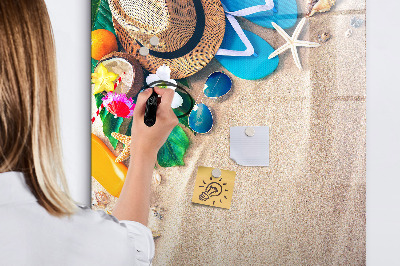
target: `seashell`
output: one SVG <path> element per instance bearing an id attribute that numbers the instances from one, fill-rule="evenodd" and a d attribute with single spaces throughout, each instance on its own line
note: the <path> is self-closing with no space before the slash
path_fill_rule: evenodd
<path id="1" fill-rule="evenodd" d="M 358 28 L 362 26 L 364 21 L 362 21 L 364 20 L 356 17 L 352 17 L 354 18 L 351 18 L 350 25 L 354 28 Z"/>
<path id="2" fill-rule="evenodd" d="M 110 202 L 110 198 L 106 193 L 102 191 L 97 191 L 99 192 L 95 192 L 95 196 L 97 204 L 100 208 L 105 208 Z"/>
<path id="3" fill-rule="evenodd" d="M 326 32 L 323 33 L 318 35 L 318 39 L 319 41 L 324 43 L 328 41 L 332 37 L 330 33 Z"/>
<path id="4" fill-rule="evenodd" d="M 308 7 L 309 11 L 307 15 L 309 17 L 310 17 L 316 13 L 319 12 L 325 12 L 330 10 L 333 5 L 334 7 L 336 0 L 317 0 L 319 1 L 313 0 L 309 0 L 308 3 Z"/>
<path id="5" fill-rule="evenodd" d="M 319 0 L 308 0 L 307 3 L 307 14 L 310 14 L 311 12 L 311 11 L 315 5 Z"/>
<path id="6" fill-rule="evenodd" d="M 352 29 L 349 28 L 345 33 L 345 35 L 348 39 L 352 34 L 353 33 Z"/>
<path id="7" fill-rule="evenodd" d="M 162 222 L 164 209 L 157 206 L 154 206 L 150 208 L 149 212 L 149 216 L 148 223 L 147 227 L 151 229 L 153 236 L 153 238 L 157 238 L 157 237 L 161 236 L 160 230 L 162 226 Z"/>
<path id="8" fill-rule="evenodd" d="M 161 236 L 161 233 L 158 231 L 153 231 L 152 229 L 152 234 L 153 238 L 157 238 Z"/>
<path id="9" fill-rule="evenodd" d="M 156 171 L 154 171 L 152 178 L 152 183 L 156 186 L 160 185 L 160 184 L 162 180 L 161 175 Z"/>
<path id="10" fill-rule="evenodd" d="M 150 209 L 153 214 L 153 216 L 159 219 L 160 220 L 164 219 L 163 218 L 162 212 L 164 211 L 163 209 L 156 206 L 157 207 L 151 207 Z"/>

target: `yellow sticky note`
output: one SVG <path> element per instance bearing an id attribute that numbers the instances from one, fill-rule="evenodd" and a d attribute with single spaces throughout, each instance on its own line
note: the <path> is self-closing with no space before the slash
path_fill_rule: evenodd
<path id="1" fill-rule="evenodd" d="M 198 167 L 198 169 L 192 201 L 194 203 L 229 209 L 230 208 L 233 192 L 235 177 L 236 173 L 233 171 L 224 170 L 220 170 L 221 175 L 218 177 L 214 177 L 211 172 L 216 168 L 206 167 Z"/>

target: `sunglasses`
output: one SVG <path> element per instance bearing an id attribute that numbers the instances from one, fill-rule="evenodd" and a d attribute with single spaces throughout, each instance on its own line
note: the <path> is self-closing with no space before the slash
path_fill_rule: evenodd
<path id="1" fill-rule="evenodd" d="M 209 107 L 202 103 L 194 105 L 189 115 L 188 120 L 189 125 L 192 130 L 200 134 L 207 133 L 212 129 L 213 123 L 213 119 L 212 114 Z M 229 76 L 222 72 L 216 71 L 209 75 L 205 83 L 204 88 L 204 93 L 206 97 L 211 98 L 218 98 L 223 96 L 227 94 L 231 89 L 232 85 L 232 81 Z"/>

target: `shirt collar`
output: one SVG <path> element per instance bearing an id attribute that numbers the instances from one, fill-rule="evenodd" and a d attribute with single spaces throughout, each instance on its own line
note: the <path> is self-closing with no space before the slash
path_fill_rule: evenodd
<path id="1" fill-rule="evenodd" d="M 37 201 L 36 197 L 33 195 L 25 181 L 24 174 L 20 172 L 6 172 L 4 173 L 0 173 L 0 205 L 8 204 L 13 203 L 20 203 L 33 202 Z"/>

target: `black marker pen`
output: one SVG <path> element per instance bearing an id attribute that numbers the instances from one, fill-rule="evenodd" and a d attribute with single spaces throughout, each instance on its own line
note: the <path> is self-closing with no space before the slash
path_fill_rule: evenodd
<path id="1" fill-rule="evenodd" d="M 156 115 L 158 103 L 158 95 L 153 88 L 153 92 L 147 100 L 146 103 L 144 118 L 144 122 L 148 127 L 152 127 L 155 124 L 156 120 Z"/>

